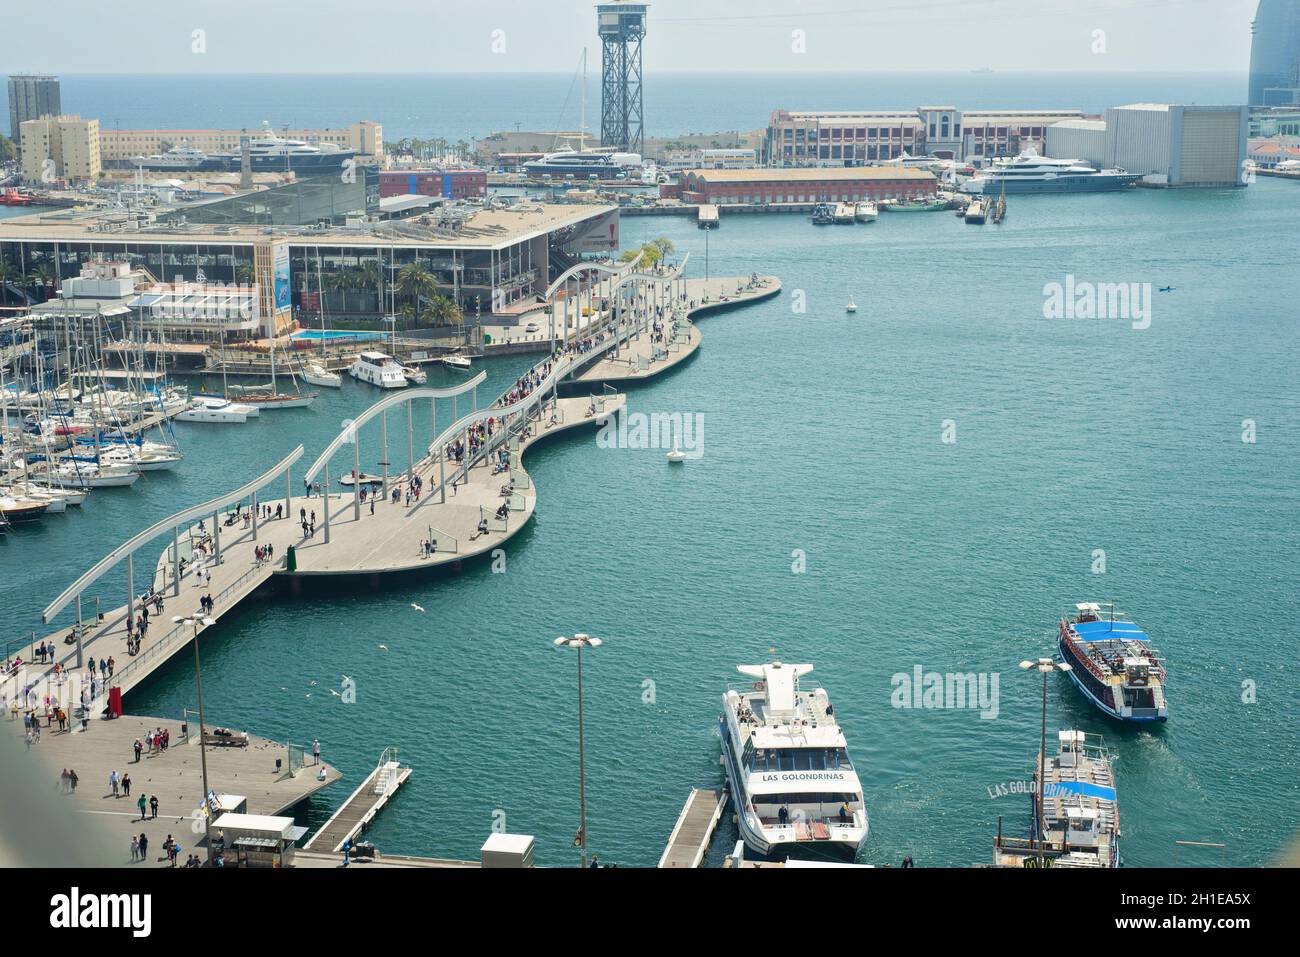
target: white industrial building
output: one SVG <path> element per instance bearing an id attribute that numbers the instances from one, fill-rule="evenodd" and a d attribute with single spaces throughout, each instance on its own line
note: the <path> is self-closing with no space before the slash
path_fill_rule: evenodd
<path id="1" fill-rule="evenodd" d="M 1046 145 L 1048 157 L 1079 159 L 1099 167 L 1117 167 L 1143 176 L 1142 185 L 1170 187 L 1219 187 L 1241 185 L 1247 154 L 1249 111 L 1246 106 L 1207 106 L 1143 103 L 1109 108 L 1104 121 L 1067 120 L 1048 127 Z"/>
<path id="2" fill-rule="evenodd" d="M 1111 165 L 1107 161 L 1107 123 L 1103 120 L 1073 119 L 1056 123 L 1046 128 L 1044 155 L 1055 158 L 1078 159 L 1099 169 Z"/>

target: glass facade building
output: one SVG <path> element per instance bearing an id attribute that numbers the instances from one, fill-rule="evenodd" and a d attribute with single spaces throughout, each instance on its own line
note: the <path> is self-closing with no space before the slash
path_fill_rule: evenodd
<path id="1" fill-rule="evenodd" d="M 1300 105 L 1300 0 L 1260 0 L 1253 26 L 1252 52 L 1249 79 L 1248 104 L 1252 106 L 1281 106 Z"/>
<path id="2" fill-rule="evenodd" d="M 282 186 L 189 206 L 170 212 L 166 218 L 172 221 L 216 225 L 307 226 L 322 224 L 343 225 L 349 217 L 360 217 L 377 213 L 379 208 L 379 173 L 373 166 L 356 166 L 347 177 L 337 173 L 302 178 Z"/>

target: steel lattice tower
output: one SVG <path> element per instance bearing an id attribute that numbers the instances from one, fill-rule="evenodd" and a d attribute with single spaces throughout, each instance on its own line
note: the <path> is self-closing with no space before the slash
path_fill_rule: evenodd
<path id="1" fill-rule="evenodd" d="M 648 4 L 612 0 L 598 5 L 598 34 L 602 44 L 602 94 L 601 145 L 639 154 L 643 146 L 642 43 Z"/>

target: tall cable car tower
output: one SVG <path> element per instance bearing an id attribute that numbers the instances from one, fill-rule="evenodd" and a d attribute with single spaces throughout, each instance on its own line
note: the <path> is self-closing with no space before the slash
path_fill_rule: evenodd
<path id="1" fill-rule="evenodd" d="M 597 5 L 598 21 L 598 35 L 602 43 L 602 96 L 601 145 L 639 154 L 643 147 L 642 42 L 645 35 L 645 22 L 648 5 L 624 0 L 612 0 Z"/>

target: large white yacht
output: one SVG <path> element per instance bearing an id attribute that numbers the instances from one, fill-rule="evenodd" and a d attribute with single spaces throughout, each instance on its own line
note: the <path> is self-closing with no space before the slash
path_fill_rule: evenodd
<path id="1" fill-rule="evenodd" d="M 348 371 L 353 378 L 386 389 L 407 387 L 408 382 L 402 367 L 391 357 L 381 352 L 367 351 L 359 354 Z"/>
<path id="2" fill-rule="evenodd" d="M 722 749 L 741 836 L 750 849 L 761 856 L 853 857 L 867 838 L 869 826 L 861 788 L 826 690 L 800 691 L 799 679 L 813 670 L 812 664 L 774 663 L 736 666 L 740 673 L 755 679 L 752 690 L 728 690 L 723 696 L 724 711 L 720 718 Z"/>
<path id="3" fill-rule="evenodd" d="M 1118 168 L 1100 170 L 1074 159 L 1045 158 L 1032 149 L 1024 152 L 1013 159 L 994 160 L 993 165 L 976 176 L 965 181 L 959 188 L 966 193 L 990 195 L 1047 192 L 1085 192 L 1122 190 L 1130 187 L 1141 177 Z"/>

